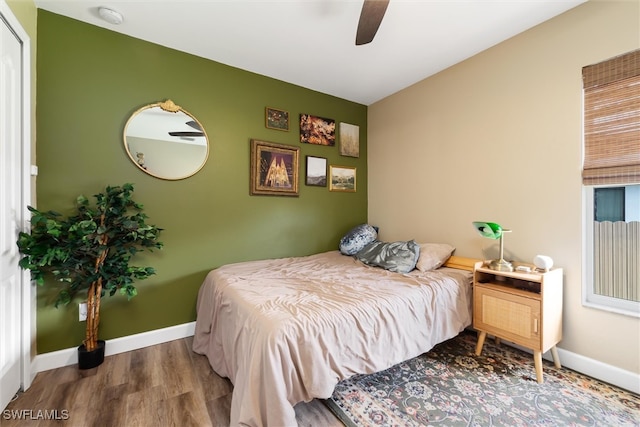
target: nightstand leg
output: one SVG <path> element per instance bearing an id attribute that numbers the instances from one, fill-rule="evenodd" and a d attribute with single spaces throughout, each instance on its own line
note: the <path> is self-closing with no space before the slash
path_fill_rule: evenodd
<path id="1" fill-rule="evenodd" d="M 555 367 L 558 368 L 562 368 L 559 356 L 557 350 L 556 346 L 551 347 L 551 351 Z"/>
<path id="2" fill-rule="evenodd" d="M 543 378 L 542 357 L 542 352 L 540 351 L 534 351 L 534 356 L 533 354 L 535 367 L 537 382 L 539 383 L 543 383 Z"/>
<path id="3" fill-rule="evenodd" d="M 478 356 L 481 354 L 484 343 L 486 336 L 487 333 L 483 331 L 480 331 L 477 342 L 475 354 Z"/>

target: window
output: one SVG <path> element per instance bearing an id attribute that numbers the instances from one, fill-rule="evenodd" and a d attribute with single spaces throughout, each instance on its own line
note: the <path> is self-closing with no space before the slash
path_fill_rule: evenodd
<path id="1" fill-rule="evenodd" d="M 608 221 L 612 222 L 621 221 L 625 221 L 625 187 L 610 187 L 606 188 L 594 188 L 594 220 L 599 222 Z"/>
<path id="2" fill-rule="evenodd" d="M 606 61 L 583 68 L 584 96 L 584 151 L 583 178 L 585 202 L 585 280 L 583 292 L 583 303 L 588 306 L 640 317 L 640 49 Z"/>
<path id="3" fill-rule="evenodd" d="M 587 189 L 587 227 L 586 231 L 587 261 L 585 304 L 596 307 L 631 315 L 640 316 L 640 184 L 624 186 L 591 188 Z"/>

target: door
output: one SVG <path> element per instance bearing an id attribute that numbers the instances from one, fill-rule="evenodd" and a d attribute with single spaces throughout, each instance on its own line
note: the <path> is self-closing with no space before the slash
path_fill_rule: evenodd
<path id="1" fill-rule="evenodd" d="M 0 205 L 0 408 L 4 409 L 9 401 L 21 387 L 30 382 L 30 374 L 26 374 L 30 367 L 30 340 L 26 339 L 25 328 L 30 331 L 31 327 L 23 310 L 31 304 L 25 304 L 25 300 L 30 298 L 28 278 L 18 265 L 20 257 L 16 243 L 18 232 L 25 227 L 25 204 L 30 193 L 28 189 L 30 185 L 28 172 L 30 147 L 29 134 L 29 110 L 24 107 L 28 106 L 29 86 L 29 78 L 24 68 L 29 66 L 28 38 L 9 9 L 4 0 L 0 0 Z"/>

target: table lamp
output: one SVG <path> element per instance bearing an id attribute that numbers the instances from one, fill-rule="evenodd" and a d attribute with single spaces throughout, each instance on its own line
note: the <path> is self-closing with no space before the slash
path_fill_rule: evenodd
<path id="1" fill-rule="evenodd" d="M 481 236 L 492 239 L 500 239 L 500 248 L 499 259 L 492 260 L 489 264 L 489 268 L 499 271 L 507 271 L 509 272 L 513 271 L 513 267 L 511 263 L 503 259 L 504 246 L 503 241 L 503 234 L 512 230 L 504 229 L 498 224 L 491 222 L 478 222 L 480 221 L 472 223 Z"/>

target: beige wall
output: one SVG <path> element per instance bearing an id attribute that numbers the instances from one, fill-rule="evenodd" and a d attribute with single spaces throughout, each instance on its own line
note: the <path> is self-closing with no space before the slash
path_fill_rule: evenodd
<path id="1" fill-rule="evenodd" d="M 380 228 L 380 236 L 384 241 L 414 239 L 421 242 L 449 242 L 457 247 L 456 255 L 493 258 L 494 242 L 480 237 L 471 226 L 473 220 L 494 221 L 514 231 L 505 237 L 506 258 L 531 262 L 536 254 L 550 255 L 564 271 L 564 338 L 559 346 L 566 350 L 631 372 L 640 373 L 640 319 L 582 307 L 582 280 L 583 207 L 581 178 L 582 144 L 581 112 L 582 104 L 581 67 L 640 48 L 640 1 L 592 1 L 555 18 L 369 107 L 369 221 Z"/>

